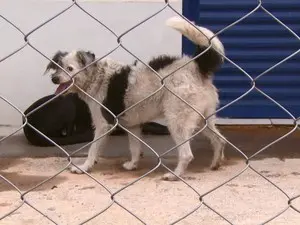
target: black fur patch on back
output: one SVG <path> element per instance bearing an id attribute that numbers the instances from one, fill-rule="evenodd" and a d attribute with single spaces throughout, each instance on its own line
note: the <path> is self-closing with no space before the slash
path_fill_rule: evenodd
<path id="1" fill-rule="evenodd" d="M 125 110 L 125 106 L 124 99 L 125 93 L 128 86 L 128 77 L 131 70 L 130 66 L 124 66 L 121 70 L 115 73 L 110 79 L 107 91 L 107 93 L 106 97 L 103 102 L 103 105 L 109 109 L 114 115 L 118 115 L 120 113 Z M 115 119 L 114 118 L 107 110 L 102 107 L 101 111 L 104 117 L 109 124 L 113 124 L 115 123 Z"/>
<path id="2" fill-rule="evenodd" d="M 53 56 L 52 61 L 53 61 L 58 64 L 58 65 L 62 67 L 63 66 L 62 63 L 61 59 L 69 53 L 67 52 L 63 52 L 59 51 Z M 47 65 L 46 70 L 47 71 L 51 69 L 56 70 L 59 69 L 57 68 L 59 67 L 52 62 L 51 62 Z"/>
<path id="3" fill-rule="evenodd" d="M 197 64 L 201 73 L 202 73 L 204 77 L 208 77 L 210 73 L 213 73 L 219 69 L 223 62 L 222 57 L 215 49 L 211 47 L 211 48 L 196 59 L 195 60 L 195 61 Z M 195 51 L 194 57 L 205 51 L 207 48 L 208 47 L 201 46 L 197 46 L 196 53 Z"/>
<path id="4" fill-rule="evenodd" d="M 178 57 L 165 55 L 161 55 L 161 56 L 156 57 L 149 61 L 148 65 L 151 67 L 157 72 L 161 69 L 162 69 L 171 64 L 178 59 L 179 59 Z"/>

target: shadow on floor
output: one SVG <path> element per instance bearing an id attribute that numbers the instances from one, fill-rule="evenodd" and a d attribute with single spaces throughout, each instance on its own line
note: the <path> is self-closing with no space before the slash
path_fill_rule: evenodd
<path id="1" fill-rule="evenodd" d="M 153 168 L 157 165 L 158 160 L 150 150 L 144 147 L 144 158 L 141 160 L 140 169 L 129 173 L 122 170 L 122 164 L 128 157 L 128 145 L 127 138 L 122 136 L 111 137 L 104 156 L 107 159 L 102 159 L 95 167 L 93 172 L 97 173 L 99 171 L 105 175 L 111 175 L 111 180 L 124 176 L 135 178 L 142 175 Z M 219 128 L 225 137 L 248 156 L 252 155 L 270 143 L 291 131 L 292 127 L 260 127 L 254 126 L 232 127 L 224 127 Z M 17 135 L 8 139 L 4 142 L 0 144 L 0 171 L 3 171 L 18 164 L 24 163 L 22 157 L 53 157 L 64 156 L 60 150 L 54 147 L 35 147 L 28 144 L 25 138 L 21 135 Z M 300 158 L 300 150 L 299 146 L 300 140 L 300 131 L 298 130 L 259 154 L 253 159 L 258 160 L 266 158 L 278 158 L 281 160 L 288 158 Z M 198 173 L 209 169 L 212 157 L 212 152 L 209 142 L 198 135 L 192 142 L 192 148 L 194 153 L 195 159 L 189 167 L 189 171 Z M 47 176 L 40 176 L 26 175 L 15 172 L 1 172 L 0 174 L 10 180 L 17 182 L 15 184 L 22 190 L 26 190 L 36 184 L 48 178 Z M 143 140 L 147 143 L 160 154 L 175 145 L 169 136 L 145 136 Z M 226 164 L 232 165 L 244 159 L 241 154 L 228 144 L 227 144 L 225 152 L 227 159 Z M 173 151 L 164 157 L 163 161 L 167 167 L 174 169 L 177 161 L 176 151 Z M 38 190 L 51 188 L 55 184 L 62 182 L 68 178 L 60 176 L 39 188 Z M 1 182 L 0 191 L 14 189 L 9 184 Z M 149 176 L 156 176 L 167 171 L 162 166 Z M 82 145 L 66 146 L 67 151 L 71 152 Z M 86 150 L 85 150 L 76 156 L 86 156 Z"/>

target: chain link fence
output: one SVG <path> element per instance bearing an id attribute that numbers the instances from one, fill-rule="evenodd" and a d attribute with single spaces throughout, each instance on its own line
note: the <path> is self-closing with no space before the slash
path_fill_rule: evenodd
<path id="1" fill-rule="evenodd" d="M 266 221 L 261 221 L 261 224 L 265 224 L 273 220 L 283 214 L 289 209 L 293 209 L 295 212 L 300 213 L 300 209 L 296 208 L 293 203 L 300 195 L 295 196 L 291 196 L 262 173 L 253 167 L 251 163 L 253 159 L 266 150 L 290 135 L 298 129 L 298 119 L 293 116 L 288 110 L 267 94 L 256 86 L 256 81 L 273 69 L 299 53 L 300 49 L 287 57 L 254 78 L 238 65 L 229 58 L 224 55 L 225 60 L 232 64 L 244 74 L 249 80 L 252 86 L 247 92 L 228 104 L 218 109 L 216 113 L 230 106 L 241 99 L 255 89 L 287 113 L 294 122 L 293 127 L 290 131 L 262 148 L 250 156 L 247 156 L 239 147 L 222 137 L 227 143 L 230 146 L 244 158 L 245 165 L 243 169 L 237 172 L 227 180 L 204 193 L 200 193 L 191 185 L 189 181 L 179 177 L 180 182 L 182 182 L 194 192 L 199 198 L 198 205 L 184 215 L 172 222 L 171 224 L 176 224 L 188 217 L 205 206 L 229 224 L 234 224 L 232 221 L 208 203 L 204 198 L 222 187 L 237 178 L 246 171 L 251 170 L 270 184 L 286 197 L 286 204 L 282 210 L 277 212 Z M 188 105 L 189 103 L 164 85 L 164 80 L 185 65 L 182 66 L 163 78 L 151 68 L 146 63 L 127 48 L 122 42 L 123 37 L 152 18 L 168 9 L 172 10 L 176 14 L 187 20 L 181 13 L 174 9 L 169 1 L 165 0 L 163 7 L 159 10 L 143 20 L 138 22 L 132 27 L 121 34 L 117 34 L 100 20 L 91 14 L 81 5 L 80 1 L 73 0 L 69 6 L 63 9 L 58 13 L 36 27 L 29 32 L 25 33 L 10 19 L 0 15 L 0 17 L 22 35 L 24 39 L 24 43 L 6 56 L 0 59 L 0 63 L 12 57 L 24 48 L 27 47 L 31 48 L 43 57 L 50 61 L 52 60 L 30 42 L 30 37 L 37 31 L 56 18 L 65 13 L 75 6 L 114 35 L 116 43 L 115 47 L 105 55 L 102 56 L 86 67 L 90 66 L 107 56 L 119 48 L 123 49 L 140 62 L 150 68 L 161 80 L 162 84 L 160 88 L 146 98 L 133 105 L 118 115 L 114 115 L 116 120 L 126 112 L 152 96 L 163 88 L 165 88 Z M 71 165 L 74 165 L 73 160 L 74 155 L 109 133 L 107 132 L 93 141 L 81 147 L 72 153 L 68 153 L 65 148 L 57 144 L 38 130 L 27 121 L 27 117 L 59 96 L 55 97 L 26 115 L 10 100 L 0 95 L 0 98 L 4 101 L 20 114 L 23 116 L 26 122 L 12 133 L 0 139 L 0 144 L 21 130 L 27 125 L 29 126 L 56 146 L 65 156 L 69 163 L 55 174 L 29 189 L 25 191 L 21 191 L 18 186 L 4 176 L 0 175 L 1 182 L 4 182 L 9 185 L 18 193 L 21 203 L 9 212 L 1 212 L 0 217 L 0 223 L 19 209 L 27 205 L 46 218 L 50 224 L 61 224 L 48 215 L 36 205 L 30 201 L 29 194 L 44 184 L 54 179 L 63 172 Z M 150 151 L 157 157 L 157 164 L 151 170 L 117 190 L 112 190 L 108 187 L 100 180 L 96 178 L 89 173 L 85 172 L 85 176 L 87 176 L 93 180 L 100 186 L 105 189 L 111 200 L 109 204 L 103 207 L 101 211 L 88 218 L 84 218 L 81 224 L 87 223 L 111 208 L 113 205 L 117 205 L 130 214 L 143 224 L 148 224 L 145 220 L 116 199 L 117 195 L 130 188 L 135 184 L 151 174 L 160 167 L 164 167 L 168 171 L 176 176 L 168 166 L 163 163 L 162 158 L 200 133 L 206 128 L 208 128 L 207 123 L 204 127 L 183 143 L 182 143 L 171 148 L 162 154 L 158 154 L 157 151 L 144 141 L 116 122 L 114 127 L 119 126 L 137 139 Z M 214 35 L 217 36 L 244 20 L 259 9 L 262 10 L 287 30 L 300 41 L 299 36 L 292 30 L 264 7 L 263 1 L 257 1 L 257 6 L 251 11 L 233 23 L 219 31 Z M 103 107 L 102 103 L 86 93 L 85 94 Z M 208 118 L 201 115 L 207 122 Z M 199 114 L 196 109 L 190 106 Z M 193 61 L 199 55 L 192 59 Z M 178 186 L 178 183 L 173 184 Z"/>

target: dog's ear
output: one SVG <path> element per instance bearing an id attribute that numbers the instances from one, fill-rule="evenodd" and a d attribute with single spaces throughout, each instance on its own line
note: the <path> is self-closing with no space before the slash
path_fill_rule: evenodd
<path id="1" fill-rule="evenodd" d="M 78 51 L 76 54 L 77 58 L 79 63 L 84 67 L 93 62 L 94 60 L 95 62 L 95 54 L 89 51 Z"/>
<path id="2" fill-rule="evenodd" d="M 66 52 L 58 51 L 58 53 L 57 51 L 53 57 L 52 56 L 52 61 L 48 64 L 44 73 L 44 74 L 51 69 L 56 70 L 57 70 L 57 65 L 52 62 L 53 61 L 59 65 L 62 66 L 62 58 L 68 54 L 68 52 Z"/>

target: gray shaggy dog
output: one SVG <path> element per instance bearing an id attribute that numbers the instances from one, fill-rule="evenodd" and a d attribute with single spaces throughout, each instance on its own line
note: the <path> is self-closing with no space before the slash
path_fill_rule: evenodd
<path id="1" fill-rule="evenodd" d="M 89 106 L 95 129 L 95 139 L 111 129 L 116 122 L 110 113 L 76 87 L 77 86 L 108 108 L 113 113 L 117 115 L 127 108 L 150 95 L 161 87 L 161 80 L 147 67 L 140 63 L 133 65 L 125 65 L 107 58 L 101 60 L 89 66 L 70 80 L 71 76 L 94 61 L 96 57 L 92 52 L 78 51 L 68 52 L 59 52 L 53 57 L 53 61 L 69 72 L 70 76 L 53 63 L 49 64 L 46 71 L 53 70 L 52 77 L 52 82 L 59 85 L 59 92 L 69 89 L 63 93 L 77 93 Z M 165 79 L 165 86 L 181 97 L 205 117 L 210 117 L 207 122 L 210 129 L 206 128 L 202 132 L 211 142 L 214 153 L 211 168 L 217 170 L 224 157 L 224 151 L 225 142 L 215 126 L 215 116 L 209 116 L 214 114 L 219 103 L 217 90 L 212 82 L 212 74 L 223 64 L 223 58 L 218 52 L 224 54 L 224 47 L 218 38 L 209 30 L 202 27 L 197 27 L 201 32 L 180 17 L 173 17 L 167 20 L 166 24 L 178 31 L 197 45 L 196 55 L 203 53 L 200 57 L 194 60 Z M 140 124 L 162 117 L 166 120 L 169 131 L 176 144 L 180 144 L 188 139 L 205 124 L 202 116 L 189 106 L 166 89 L 162 88 L 156 94 L 129 110 L 119 118 L 119 123 L 125 127 L 137 137 L 141 136 Z M 164 77 L 192 59 L 188 57 L 173 57 L 162 55 L 151 60 L 148 64 L 163 77 Z M 178 148 L 178 164 L 173 173 L 167 173 L 162 177 L 167 180 L 176 180 L 178 176 L 182 176 L 193 158 L 189 140 Z M 108 134 L 91 145 L 86 161 L 81 165 L 71 167 L 70 170 L 74 173 L 80 173 L 91 170 L 107 140 Z M 122 165 L 127 170 L 132 170 L 137 168 L 140 160 L 141 142 L 132 135 L 128 135 L 131 159 Z M 212 49 L 206 50 L 210 44 L 208 38 L 212 38 Z M 73 81 L 75 85 L 71 85 Z"/>

